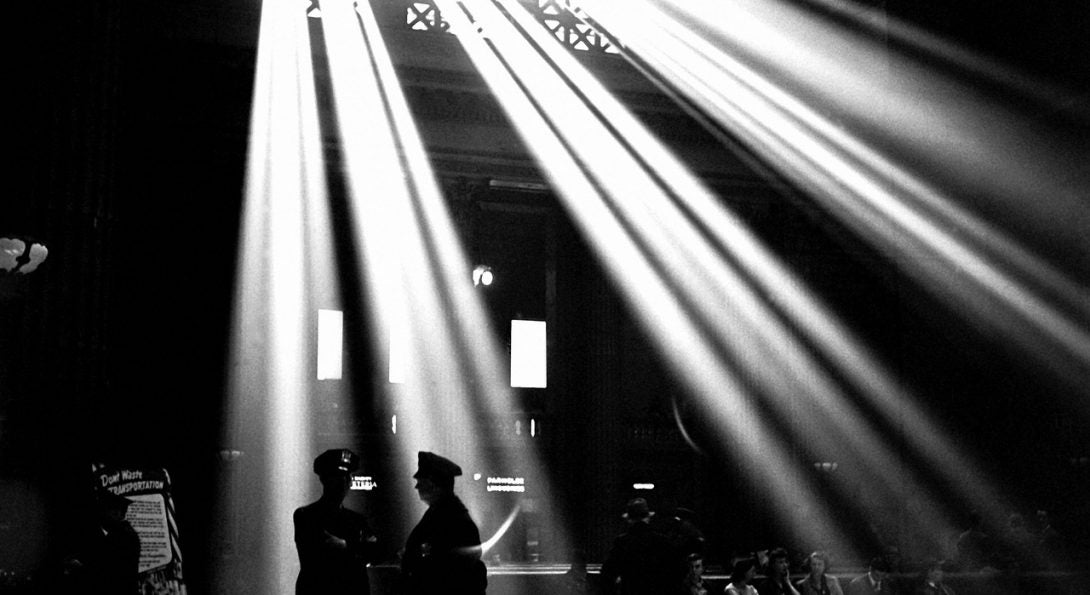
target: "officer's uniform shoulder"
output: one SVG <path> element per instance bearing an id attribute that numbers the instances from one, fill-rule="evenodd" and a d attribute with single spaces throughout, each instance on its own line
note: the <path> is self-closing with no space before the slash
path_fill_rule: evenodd
<path id="1" fill-rule="evenodd" d="M 317 503 L 313 502 L 299 507 L 295 509 L 295 514 L 305 513 L 315 508 Z"/>
<path id="2" fill-rule="evenodd" d="M 312 517 L 319 514 L 318 502 L 314 502 L 299 507 L 294 511 L 293 516 L 295 519 Z"/>

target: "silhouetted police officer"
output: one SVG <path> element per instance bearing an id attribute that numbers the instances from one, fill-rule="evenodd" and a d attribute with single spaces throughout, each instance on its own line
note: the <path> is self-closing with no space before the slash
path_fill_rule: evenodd
<path id="1" fill-rule="evenodd" d="M 605 593 L 618 593 L 622 595 L 656 595 L 675 592 L 682 585 L 684 577 L 679 556 L 666 537 L 653 530 L 650 525 L 651 512 L 645 499 L 636 498 L 628 502 L 624 516 L 629 528 L 616 538 L 601 568 L 600 579 Z"/>
<path id="2" fill-rule="evenodd" d="M 419 496 L 428 505 L 428 509 L 408 538 L 401 566 L 404 592 L 410 595 L 454 594 L 465 595 L 484 593 L 487 585 L 486 570 L 480 559 L 481 549 L 479 530 L 463 504 L 453 491 L 455 477 L 462 474 L 460 467 L 448 459 L 429 452 L 420 452 L 418 456 L 418 470 L 414 475 Z"/>
<path id="3" fill-rule="evenodd" d="M 363 515 L 342 506 L 349 487 L 350 473 L 358 467 L 359 457 L 348 449 L 330 449 L 315 458 L 314 470 L 323 485 L 323 492 L 318 501 L 299 508 L 294 513 L 295 540 L 299 556 L 301 568 L 296 584 L 296 595 L 369 594 L 367 564 L 374 559 L 377 540 Z"/>

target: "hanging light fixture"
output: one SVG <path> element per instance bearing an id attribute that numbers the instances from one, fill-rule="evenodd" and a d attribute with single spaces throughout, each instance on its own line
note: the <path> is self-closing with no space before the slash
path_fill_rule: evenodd
<path id="1" fill-rule="evenodd" d="M 27 274 L 37 269 L 46 259 L 48 255 L 48 250 L 45 245 L 31 238 L 16 236 L 0 236 L 0 275 L 15 274 Z"/>
<path id="2" fill-rule="evenodd" d="M 478 286 L 482 285 L 487 286 L 491 285 L 494 279 L 494 275 L 491 267 L 486 265 L 477 265 L 473 271 L 472 279 L 473 279 L 474 286 Z"/>

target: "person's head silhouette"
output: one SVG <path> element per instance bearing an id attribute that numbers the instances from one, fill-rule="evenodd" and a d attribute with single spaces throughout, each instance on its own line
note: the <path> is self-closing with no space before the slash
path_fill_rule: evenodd
<path id="1" fill-rule="evenodd" d="M 315 459 L 313 467 L 321 482 L 323 488 L 322 501 L 341 503 L 348 491 L 351 473 L 357 469 L 359 462 L 359 456 L 347 449 L 331 449 L 324 452 Z"/>
<path id="2" fill-rule="evenodd" d="M 461 468 L 456 464 L 448 459 L 430 452 L 421 451 L 418 455 L 418 470 L 412 477 L 416 480 L 415 488 L 418 492 L 420 499 L 429 505 L 429 506 L 442 499 L 445 495 L 453 493 L 454 478 L 462 474 Z"/>

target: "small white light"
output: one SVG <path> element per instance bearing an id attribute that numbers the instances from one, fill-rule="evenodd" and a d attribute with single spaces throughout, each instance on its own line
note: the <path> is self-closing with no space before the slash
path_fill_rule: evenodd
<path id="1" fill-rule="evenodd" d="M 643 490 L 647 491 L 655 489 L 655 483 L 633 483 L 633 490 Z"/>
<path id="2" fill-rule="evenodd" d="M 492 284 L 494 280 L 494 274 L 490 266 L 481 264 L 475 267 L 472 274 L 472 278 L 474 286 L 479 286 L 481 285 L 488 286 Z"/>
<path id="3" fill-rule="evenodd" d="M 393 434 L 397 434 L 397 416 L 396 414 L 391 417 L 391 429 Z"/>

